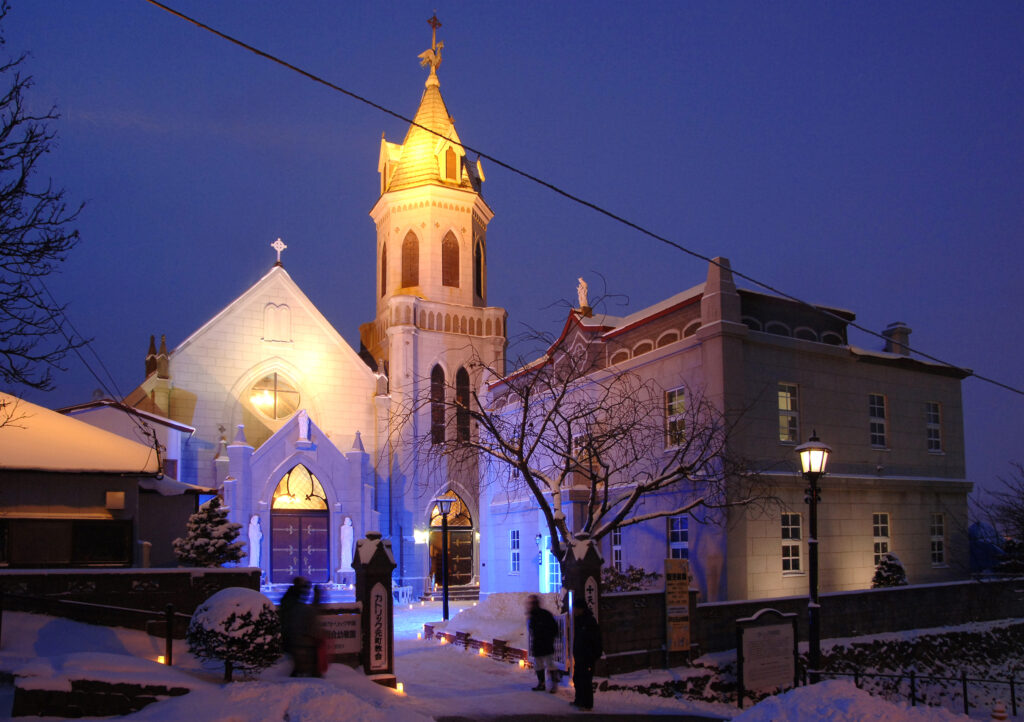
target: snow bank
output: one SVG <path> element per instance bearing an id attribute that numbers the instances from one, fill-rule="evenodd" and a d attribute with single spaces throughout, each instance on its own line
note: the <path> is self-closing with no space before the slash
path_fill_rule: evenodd
<path id="1" fill-rule="evenodd" d="M 734 722 L 804 722 L 809 719 L 832 722 L 858 722 L 874 720 L 889 722 L 948 722 L 970 719 L 937 707 L 911 707 L 888 702 L 859 689 L 850 681 L 826 681 L 813 685 L 800 687 L 764 700 L 748 710 L 733 718 Z"/>
<path id="2" fill-rule="evenodd" d="M 477 605 L 462 610 L 446 624 L 442 622 L 434 625 L 435 630 L 440 631 L 469 633 L 472 638 L 490 642 L 493 638 L 506 640 L 510 646 L 525 649 L 527 642 L 526 600 L 532 594 L 528 592 L 491 594 Z M 540 598 L 541 606 L 553 613 L 557 613 L 557 593 L 536 595 Z"/>
<path id="3" fill-rule="evenodd" d="M 17 686 L 23 689 L 47 690 L 71 692 L 71 680 L 85 680 L 187 688 L 192 689 L 204 684 L 185 672 L 157 662 L 128 655 L 96 652 L 86 652 L 48 657 L 40 657 L 15 667 L 11 670 L 18 679 Z"/>

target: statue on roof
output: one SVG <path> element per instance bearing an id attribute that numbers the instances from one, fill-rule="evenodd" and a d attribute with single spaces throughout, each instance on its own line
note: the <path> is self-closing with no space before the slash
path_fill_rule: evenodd
<path id="1" fill-rule="evenodd" d="M 581 276 L 578 280 L 578 285 L 577 290 L 579 305 L 581 310 L 585 310 L 589 308 L 588 299 L 588 285 Z"/>
<path id="2" fill-rule="evenodd" d="M 434 75 L 442 62 L 441 51 L 444 46 L 443 42 L 437 42 L 436 35 L 436 30 L 442 26 L 435 14 L 428 22 L 432 28 L 432 47 L 418 55 L 422 67 L 431 66 L 430 74 Z"/>

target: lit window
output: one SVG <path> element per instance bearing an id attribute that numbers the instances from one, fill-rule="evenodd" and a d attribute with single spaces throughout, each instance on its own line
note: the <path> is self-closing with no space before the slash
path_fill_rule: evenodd
<path id="1" fill-rule="evenodd" d="M 873 550 L 874 554 L 874 563 L 876 567 L 882 560 L 882 556 L 890 552 L 890 522 L 888 513 L 873 513 L 872 518 Z"/>
<path id="2" fill-rule="evenodd" d="M 945 529 L 944 514 L 940 513 L 932 513 L 930 521 L 930 543 L 931 559 L 933 566 L 941 566 L 945 565 Z"/>
<path id="3" fill-rule="evenodd" d="M 869 418 L 870 440 L 871 446 L 886 448 L 886 396 L 879 394 L 869 394 Z"/>
<path id="4" fill-rule="evenodd" d="M 795 384 L 778 383 L 778 392 L 779 441 L 786 443 L 797 443 L 799 436 L 798 388 Z"/>
<path id="5" fill-rule="evenodd" d="M 296 411 L 299 405 L 300 398 L 298 390 L 281 375 L 275 372 L 260 379 L 250 389 L 249 400 L 253 407 L 263 415 L 272 419 L 281 419 L 286 418 Z"/>
<path id="6" fill-rule="evenodd" d="M 276 488 L 272 497 L 272 508 L 276 510 L 328 510 L 327 502 L 324 490 L 318 479 L 304 465 L 300 464 L 294 467 L 284 475 Z"/>
<path id="7" fill-rule="evenodd" d="M 622 545 L 622 530 L 616 527 L 611 533 L 611 547 L 612 565 L 615 570 L 619 572 L 623 572 Z"/>
<path id="8" fill-rule="evenodd" d="M 782 571 L 786 573 L 801 572 L 801 515 L 797 513 L 782 513 L 781 518 L 781 533 L 782 545 L 781 549 L 782 559 Z"/>
<path id="9" fill-rule="evenodd" d="M 684 515 L 668 517 L 668 526 L 669 558 L 676 559 L 688 559 L 688 516 Z"/>
<path id="10" fill-rule="evenodd" d="M 682 445 L 685 439 L 685 389 L 679 388 L 665 392 L 665 400 L 666 448 L 676 447 Z"/>
<path id="11" fill-rule="evenodd" d="M 510 530 L 509 544 L 510 554 L 510 574 L 518 574 L 520 571 L 520 537 L 519 530 L 515 529 Z"/>
<path id="12" fill-rule="evenodd" d="M 925 414 L 927 442 L 927 450 L 930 452 L 942 452 L 941 420 L 941 407 L 939 403 L 935 402 L 926 402 L 925 407 Z"/>

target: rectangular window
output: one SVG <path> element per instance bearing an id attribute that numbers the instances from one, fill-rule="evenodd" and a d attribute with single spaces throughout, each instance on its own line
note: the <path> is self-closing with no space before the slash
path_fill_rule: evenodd
<path id="1" fill-rule="evenodd" d="M 562 580 L 559 562 L 551 550 L 551 541 L 550 536 L 544 536 L 542 539 L 541 588 L 541 593 L 547 593 L 558 592 L 562 586 Z"/>
<path id="2" fill-rule="evenodd" d="M 925 418 L 927 442 L 927 450 L 930 452 L 942 452 L 941 420 L 941 407 L 939 403 L 935 402 L 926 402 L 925 407 Z"/>
<path id="3" fill-rule="evenodd" d="M 685 389 L 679 388 L 665 392 L 665 414 L 666 436 L 665 442 L 666 448 L 678 447 L 684 443 L 685 437 Z"/>
<path id="4" fill-rule="evenodd" d="M 869 416 L 870 442 L 872 446 L 885 448 L 887 444 L 886 431 L 886 396 L 879 394 L 869 394 Z"/>
<path id="5" fill-rule="evenodd" d="M 688 559 L 688 516 L 684 515 L 668 517 L 669 558 L 678 559 Z"/>
<path id="6" fill-rule="evenodd" d="M 778 392 L 779 441 L 785 443 L 797 443 L 799 439 L 798 387 L 794 384 L 786 383 L 778 383 Z"/>
<path id="7" fill-rule="evenodd" d="M 623 572 L 622 547 L 622 530 L 616 527 L 611 533 L 611 549 L 612 565 L 615 570 L 619 572 Z"/>
<path id="8" fill-rule="evenodd" d="M 930 536 L 931 558 L 933 566 L 942 566 L 946 564 L 945 555 L 945 531 L 944 514 L 940 513 L 931 513 L 930 528 L 929 532 Z"/>
<path id="9" fill-rule="evenodd" d="M 874 554 L 874 565 L 877 566 L 881 561 L 883 555 L 890 552 L 890 522 L 888 513 L 873 513 L 872 518 L 873 550 Z"/>
<path id="10" fill-rule="evenodd" d="M 782 546 L 781 550 L 782 560 L 782 572 L 787 573 L 801 572 L 801 515 L 797 513 L 782 513 L 781 518 L 781 532 Z"/>
<path id="11" fill-rule="evenodd" d="M 509 540 L 510 558 L 510 565 L 509 569 L 511 574 L 518 574 L 520 571 L 520 564 L 521 560 L 520 553 L 520 535 L 518 529 L 510 530 Z"/>

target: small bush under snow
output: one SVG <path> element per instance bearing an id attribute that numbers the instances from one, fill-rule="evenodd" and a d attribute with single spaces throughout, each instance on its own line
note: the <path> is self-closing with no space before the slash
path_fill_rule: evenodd
<path id="1" fill-rule="evenodd" d="M 190 651 L 198 657 L 207 660 L 219 660 L 225 662 L 225 680 L 230 682 L 233 669 L 252 671 L 268 667 L 281 656 L 281 634 L 280 621 L 273 603 L 258 591 L 242 588 L 226 588 L 214 594 L 197 608 L 191 619 L 187 636 Z"/>
<path id="2" fill-rule="evenodd" d="M 239 562 L 243 557 L 244 543 L 235 541 L 240 533 L 241 525 L 227 520 L 228 508 L 221 506 L 220 498 L 215 496 L 201 506 L 197 512 L 191 515 L 187 524 L 185 537 L 173 540 L 174 550 L 179 561 L 183 566 L 204 567 L 217 567 L 229 562 Z"/>

